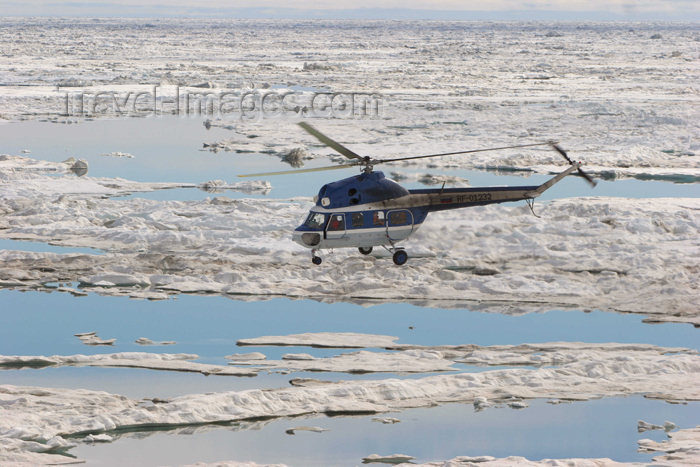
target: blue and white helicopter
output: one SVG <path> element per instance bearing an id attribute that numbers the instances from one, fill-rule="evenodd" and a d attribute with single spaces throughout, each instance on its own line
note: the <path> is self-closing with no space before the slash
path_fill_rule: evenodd
<path id="1" fill-rule="evenodd" d="M 247 177 L 297 173 L 357 167 L 361 168 L 361 174 L 323 185 L 315 199 L 315 205 L 310 211 L 304 223 L 293 231 L 293 241 L 311 250 L 312 262 L 317 265 L 323 261 L 318 254 L 321 249 L 355 247 L 364 255 L 370 254 L 375 246 L 382 246 L 393 254 L 393 261 L 397 266 L 407 263 L 408 255 L 404 248 L 396 244 L 407 239 L 423 224 L 429 212 L 499 203 L 525 200 L 532 210 L 534 199 L 566 176 L 575 172 L 595 187 L 595 181 L 581 169 L 582 162 L 573 162 L 555 141 L 549 142 L 388 159 L 374 159 L 360 156 L 322 133 L 307 123 L 301 121 L 300 126 L 319 141 L 353 161 L 349 163 L 335 166 L 243 175 L 238 176 Z M 549 145 L 563 156 L 569 163 L 570 167 L 539 186 L 524 186 L 453 188 L 424 189 L 406 189 L 380 172 L 372 171 L 375 165 L 382 163 L 497 150 L 538 146 Z"/>

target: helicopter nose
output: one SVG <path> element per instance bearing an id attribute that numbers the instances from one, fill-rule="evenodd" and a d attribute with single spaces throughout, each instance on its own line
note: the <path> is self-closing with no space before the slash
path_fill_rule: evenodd
<path id="1" fill-rule="evenodd" d="M 297 243 L 303 246 L 308 248 L 312 248 L 318 246 L 320 242 L 321 238 L 320 234 L 316 232 L 311 232 L 305 231 L 295 230 L 293 234 L 293 240 Z"/>

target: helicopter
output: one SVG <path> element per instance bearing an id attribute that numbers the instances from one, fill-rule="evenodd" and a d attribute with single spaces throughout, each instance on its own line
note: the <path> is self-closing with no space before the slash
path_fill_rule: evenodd
<path id="1" fill-rule="evenodd" d="M 593 186 L 597 183 L 581 169 L 582 162 L 571 160 L 557 142 L 553 141 L 434 154 L 384 159 L 376 159 L 359 155 L 325 135 L 306 122 L 298 122 L 299 126 L 322 143 L 351 160 L 349 163 L 324 167 L 241 175 L 238 177 L 252 177 L 299 173 L 360 167 L 360 174 L 323 185 L 314 199 L 315 204 L 302 224 L 294 230 L 292 239 L 301 246 L 311 249 L 312 262 L 316 265 L 321 264 L 320 250 L 337 248 L 354 247 L 363 255 L 369 255 L 377 245 L 383 247 L 392 254 L 393 263 L 400 266 L 408 261 L 408 252 L 397 244 L 409 238 L 422 224 L 430 212 L 525 200 L 534 215 L 533 204 L 535 198 L 568 175 L 575 172 Z M 374 165 L 392 162 L 536 146 L 549 146 L 563 156 L 570 165 L 567 169 L 540 185 L 455 188 L 443 188 L 425 189 L 407 189 L 387 177 L 380 171 L 374 171 Z"/>

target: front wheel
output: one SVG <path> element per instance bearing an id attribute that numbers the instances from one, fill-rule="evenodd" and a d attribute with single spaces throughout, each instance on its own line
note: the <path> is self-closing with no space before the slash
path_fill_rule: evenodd
<path id="1" fill-rule="evenodd" d="M 369 246 L 371 247 L 359 247 L 358 249 L 360 253 L 364 255 L 368 255 L 373 251 L 373 247 Z"/>
<path id="2" fill-rule="evenodd" d="M 319 265 L 323 262 L 322 261 L 321 257 L 317 256 L 313 256 L 312 259 L 313 264 L 318 265 Z"/>
<path id="3" fill-rule="evenodd" d="M 408 255 L 405 250 L 397 250 L 393 255 L 393 262 L 397 265 L 402 265 L 406 263 L 408 258 Z"/>

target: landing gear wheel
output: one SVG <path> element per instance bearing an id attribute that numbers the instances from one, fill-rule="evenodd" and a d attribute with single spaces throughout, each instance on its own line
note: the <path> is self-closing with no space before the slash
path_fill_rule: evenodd
<path id="1" fill-rule="evenodd" d="M 369 246 L 371 247 L 359 247 L 358 249 L 360 253 L 364 255 L 368 255 L 373 251 L 373 247 Z"/>
<path id="2" fill-rule="evenodd" d="M 408 255 L 405 250 L 401 249 L 396 251 L 395 251 L 393 255 L 393 262 L 397 265 L 402 265 L 406 263 L 408 258 Z"/>
<path id="3" fill-rule="evenodd" d="M 313 256 L 312 259 L 312 263 L 316 265 L 320 265 L 322 262 L 322 261 L 321 257 L 317 256 Z"/>

